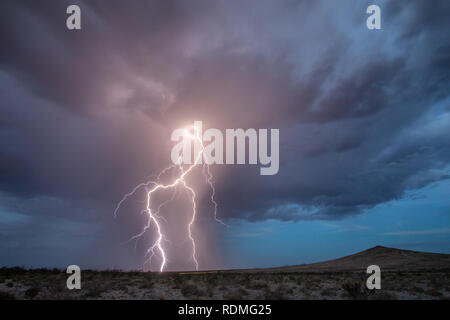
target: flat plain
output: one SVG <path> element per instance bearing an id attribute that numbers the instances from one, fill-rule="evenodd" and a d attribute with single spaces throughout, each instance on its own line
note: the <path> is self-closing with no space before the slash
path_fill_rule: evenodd
<path id="1" fill-rule="evenodd" d="M 80 290 L 68 290 L 66 286 L 67 274 L 62 269 L 25 269 L 20 267 L 0 268 L 0 300 L 11 299 L 124 299 L 132 300 L 137 299 L 249 299 L 276 300 L 280 299 L 303 300 L 329 299 L 333 300 L 348 299 L 374 299 L 378 300 L 397 299 L 450 299 L 450 254 L 428 253 L 377 246 L 367 250 L 337 259 L 318 263 L 277 268 L 191 272 L 167 272 L 163 273 L 132 271 L 108 270 L 103 271 L 83 270 L 81 278 L 82 286 Z M 366 285 L 366 268 L 370 265 L 378 265 L 381 269 L 381 290 L 367 290 Z"/>

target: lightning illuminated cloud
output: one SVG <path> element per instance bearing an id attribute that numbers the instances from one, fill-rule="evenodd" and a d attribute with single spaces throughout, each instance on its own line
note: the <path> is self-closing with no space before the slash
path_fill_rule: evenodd
<path id="1" fill-rule="evenodd" d="M 192 245 L 192 259 L 195 265 L 195 269 L 198 270 L 199 266 L 197 258 L 196 244 L 191 229 L 195 222 L 197 214 L 196 192 L 192 187 L 188 185 L 185 179 L 193 170 L 196 167 L 202 164 L 201 160 L 204 154 L 204 145 L 198 129 L 194 124 L 193 129 L 193 134 L 186 128 L 184 132 L 184 138 L 190 139 L 198 142 L 201 147 L 192 164 L 185 169 L 182 164 L 180 157 L 177 165 L 171 165 L 160 172 L 155 181 L 149 181 L 139 184 L 130 192 L 126 194 L 119 202 L 114 212 L 114 216 L 116 216 L 123 202 L 136 193 L 141 187 L 152 188 L 147 191 L 147 196 L 146 207 L 144 211 L 148 216 L 148 220 L 142 231 L 128 240 L 139 240 L 150 228 L 153 223 L 156 234 L 156 239 L 146 252 L 147 261 L 145 259 L 144 266 L 147 262 L 151 265 L 152 258 L 159 254 L 161 262 L 159 268 L 160 272 L 164 271 L 167 261 L 167 254 L 162 242 L 169 241 L 164 234 L 161 227 L 160 221 L 165 219 L 159 214 L 162 207 L 174 199 L 176 192 L 178 186 L 182 186 L 191 195 L 192 209 L 192 215 L 187 225 L 187 235 Z M 227 226 L 224 222 L 217 217 L 217 211 L 218 205 L 214 198 L 216 192 L 212 181 L 213 177 L 207 160 L 204 162 L 202 170 L 206 182 L 211 189 L 210 199 L 214 206 L 214 219 L 225 226 Z M 154 211 L 152 201 L 152 196 L 157 190 L 174 189 L 172 197 L 161 203 Z M 169 171 L 176 171 L 178 175 L 172 183 L 166 184 L 160 183 L 160 178 Z"/>

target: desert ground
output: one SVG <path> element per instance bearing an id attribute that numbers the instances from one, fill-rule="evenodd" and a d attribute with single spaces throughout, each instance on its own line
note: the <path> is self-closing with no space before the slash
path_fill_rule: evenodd
<path id="1" fill-rule="evenodd" d="M 169 272 L 163 273 L 111 270 L 103 271 L 83 270 L 81 278 L 82 288 L 78 290 L 68 290 L 66 286 L 67 275 L 63 269 L 34 269 L 28 270 L 20 267 L 0 268 L 0 300 L 13 299 L 169 299 L 262 299 L 266 300 L 289 299 L 297 300 L 340 299 L 450 299 L 450 255 L 395 249 L 378 246 L 361 252 L 338 259 L 306 265 L 264 269 L 193 272 Z M 366 267 L 373 264 L 381 267 L 381 290 L 368 290 L 365 285 L 367 277 Z"/>

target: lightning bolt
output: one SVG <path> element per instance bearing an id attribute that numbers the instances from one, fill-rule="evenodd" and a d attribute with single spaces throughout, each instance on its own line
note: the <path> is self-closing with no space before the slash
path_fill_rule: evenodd
<path id="1" fill-rule="evenodd" d="M 188 185 L 185 179 L 193 170 L 197 166 L 201 165 L 201 160 L 204 154 L 204 145 L 198 129 L 194 124 L 193 129 L 193 134 L 186 128 L 183 136 L 200 143 L 200 149 L 198 153 L 195 157 L 194 163 L 185 169 L 182 165 L 181 156 L 178 160 L 178 164 L 167 167 L 160 172 L 155 181 L 149 181 L 139 184 L 119 201 L 114 211 L 114 216 L 116 217 L 121 206 L 127 199 L 135 194 L 140 189 L 144 187 L 147 188 L 147 196 L 146 207 L 144 211 L 148 217 L 147 222 L 140 233 L 135 235 L 126 242 L 136 240 L 135 250 L 137 245 L 137 241 L 149 230 L 152 224 L 155 226 L 156 235 L 156 239 L 148 249 L 145 255 L 146 259 L 143 266 L 148 263 L 151 267 L 151 260 L 158 254 L 161 261 L 159 268 L 160 272 L 164 271 L 167 263 L 167 255 L 162 242 L 169 242 L 163 232 L 161 225 L 161 220 L 167 221 L 160 214 L 161 208 L 174 199 L 176 192 L 178 186 L 182 186 L 191 196 L 192 208 L 192 214 L 187 227 L 187 234 L 192 246 L 192 258 L 196 271 L 200 267 L 197 258 L 197 250 L 195 240 L 192 233 L 192 228 L 195 222 L 197 214 L 196 193 L 194 189 Z M 211 172 L 209 164 L 205 161 L 202 170 L 206 183 L 211 188 L 210 200 L 214 207 L 214 219 L 223 225 L 229 227 L 223 221 L 218 218 L 217 213 L 218 205 L 214 198 L 216 191 L 213 182 L 213 176 Z M 152 211 L 152 195 L 159 190 L 165 190 L 168 189 L 175 189 L 171 198 L 161 203 L 156 210 Z M 161 176 L 170 171 L 177 171 L 178 175 L 173 182 L 166 184 L 160 182 Z"/>

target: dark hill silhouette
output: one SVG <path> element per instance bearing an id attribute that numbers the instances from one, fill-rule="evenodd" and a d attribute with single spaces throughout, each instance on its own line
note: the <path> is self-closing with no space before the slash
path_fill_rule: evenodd
<path id="1" fill-rule="evenodd" d="M 310 272 L 337 271 L 357 271 L 364 270 L 370 265 L 378 265 L 383 270 L 409 271 L 416 270 L 435 270 L 450 269 L 450 254 L 445 254 L 422 252 L 392 248 L 380 246 L 377 246 L 358 253 L 327 261 L 310 264 L 285 267 L 265 269 L 258 270 L 263 271 Z"/>

